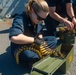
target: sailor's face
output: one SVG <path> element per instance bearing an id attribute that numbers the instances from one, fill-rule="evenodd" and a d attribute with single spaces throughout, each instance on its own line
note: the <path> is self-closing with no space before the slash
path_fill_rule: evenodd
<path id="1" fill-rule="evenodd" d="M 36 24 L 40 23 L 42 21 L 47 17 L 48 13 L 49 12 L 40 11 L 38 14 L 37 12 L 33 10 L 34 12 L 33 11 L 31 18 L 32 16 L 32 21 Z"/>

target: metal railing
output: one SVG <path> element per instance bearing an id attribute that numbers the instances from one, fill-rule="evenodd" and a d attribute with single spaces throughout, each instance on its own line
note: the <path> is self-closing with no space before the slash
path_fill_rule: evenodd
<path id="1" fill-rule="evenodd" d="M 0 8 L 2 8 L 2 9 L 6 7 L 6 6 L 10 0 L 0 0 Z"/>

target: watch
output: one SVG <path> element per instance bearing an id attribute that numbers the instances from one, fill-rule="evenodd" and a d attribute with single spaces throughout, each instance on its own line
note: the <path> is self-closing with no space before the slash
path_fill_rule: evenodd
<path id="1" fill-rule="evenodd" d="M 74 16 L 72 16 L 72 19 L 76 17 Z"/>

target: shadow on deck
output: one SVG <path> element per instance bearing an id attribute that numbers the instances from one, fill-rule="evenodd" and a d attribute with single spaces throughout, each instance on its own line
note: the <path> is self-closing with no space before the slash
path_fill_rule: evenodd
<path id="1" fill-rule="evenodd" d="M 11 54 L 10 48 L 9 46 L 6 50 L 6 52 L 0 55 L 0 71 L 1 75 L 25 75 L 25 74 L 30 72 L 30 69 L 28 67 L 20 66 L 22 65 L 17 65 Z"/>

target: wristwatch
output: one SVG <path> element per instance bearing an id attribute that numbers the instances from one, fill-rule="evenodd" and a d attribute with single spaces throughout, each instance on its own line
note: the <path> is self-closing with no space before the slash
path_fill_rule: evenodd
<path id="1" fill-rule="evenodd" d="M 72 19 L 76 17 L 74 16 L 72 16 Z"/>

